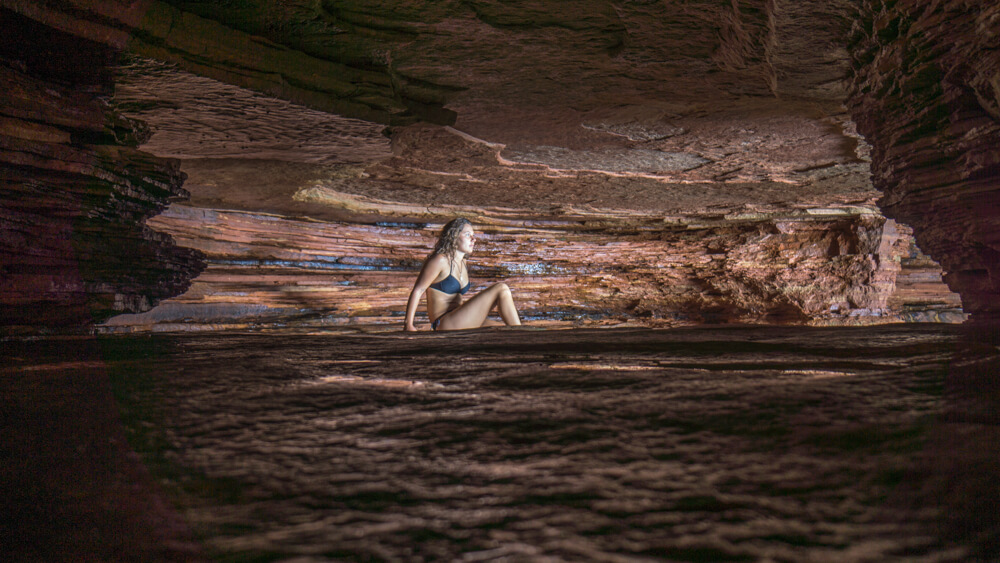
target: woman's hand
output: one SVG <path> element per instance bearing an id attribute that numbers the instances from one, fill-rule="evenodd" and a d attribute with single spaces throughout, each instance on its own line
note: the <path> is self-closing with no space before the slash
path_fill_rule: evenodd
<path id="1" fill-rule="evenodd" d="M 417 331 L 416 327 L 411 323 L 406 323 L 404 329 L 405 331 L 409 332 L 413 332 Z"/>

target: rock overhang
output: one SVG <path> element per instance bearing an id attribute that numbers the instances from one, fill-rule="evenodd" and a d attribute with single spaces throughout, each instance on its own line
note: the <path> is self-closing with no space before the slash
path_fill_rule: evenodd
<path id="1" fill-rule="evenodd" d="M 520 145 L 480 138 L 453 127 L 419 123 L 386 131 L 378 124 L 328 114 L 147 60 L 138 60 L 125 68 L 118 81 L 116 103 L 121 110 L 148 123 L 154 133 L 144 147 L 157 155 L 182 159 L 194 200 L 247 209 L 250 201 L 270 200 L 262 211 L 308 213 L 289 196 L 310 189 L 320 189 L 403 204 L 521 207 L 526 214 L 559 214 L 559 210 L 577 207 L 697 215 L 706 213 L 773 212 L 840 205 L 873 207 L 877 194 L 869 182 L 863 144 L 845 116 L 821 116 L 812 106 L 789 102 L 782 108 L 772 100 L 745 100 L 703 116 L 676 117 L 673 122 L 647 117 L 633 107 L 617 113 L 631 119 L 580 120 L 565 130 L 546 129 L 534 137 L 522 133 Z M 563 141 L 559 146 L 533 143 Z"/>
<path id="2" fill-rule="evenodd" d="M 848 61 L 843 39 L 849 23 L 850 3 L 809 2 L 805 4 L 707 1 L 685 4 L 592 1 L 576 3 L 571 11 L 560 2 L 443 2 L 429 6 L 419 2 L 286 3 L 248 2 L 233 6 L 180 0 L 156 3 L 132 37 L 133 52 L 177 63 L 180 67 L 334 113 L 389 124 L 395 154 L 414 148 L 408 138 L 420 139 L 422 157 L 448 163 L 445 167 L 422 166 L 428 173 L 455 174 L 456 160 L 470 155 L 449 153 L 449 142 L 433 145 L 442 136 L 408 132 L 413 120 L 443 124 L 502 149 L 496 154 L 503 162 L 533 166 L 546 177 L 593 173 L 701 184 L 775 181 L 794 191 L 795 184 L 810 183 L 807 172 L 829 168 L 848 191 L 871 190 L 861 168 L 856 135 L 842 105 Z M 236 145 L 269 117 L 255 112 L 246 114 L 248 134 L 231 128 Z M 358 160 L 352 149 L 342 143 L 319 159 Z M 443 121 L 407 106 L 411 100 L 454 116 Z M 308 160 L 311 147 L 301 145 L 276 160 Z M 202 157 L 223 157 L 215 147 L 187 145 Z M 245 141 L 246 159 L 267 158 Z M 142 116 L 167 131 L 171 126 L 141 111 Z M 356 113 L 348 105 L 366 105 L 370 109 Z M 581 203 L 568 194 L 560 194 L 568 204 Z M 177 154 L 170 146 L 151 150 Z"/>
<path id="3" fill-rule="evenodd" d="M 559 2 L 527 1 L 514 4 L 486 2 L 403 3 L 247 2 L 232 5 L 189 1 L 119 2 L 129 17 L 93 5 L 93 0 L 72 0 L 84 36 L 127 29 L 129 50 L 176 66 L 135 71 L 119 83 L 120 108 L 150 121 L 155 136 L 144 146 L 153 153 L 181 158 L 195 206 L 304 219 L 426 226 L 459 212 L 500 227 L 512 220 L 544 224 L 575 223 L 574 230 L 620 233 L 757 222 L 777 231 L 810 217 L 828 221 L 828 211 L 861 224 L 879 215 L 868 170 L 871 150 L 858 134 L 844 106 L 851 77 L 848 28 L 859 20 L 854 2 L 582 2 L 570 13 Z M 61 25 L 57 7 L 14 7 L 50 25 Z M 844 238 L 827 250 L 841 256 L 852 243 Z M 185 89 L 190 97 L 179 102 L 175 94 Z M 153 87 L 137 94 L 136 84 Z"/>
<path id="4" fill-rule="evenodd" d="M 566 296 L 553 308 L 596 320 L 634 317 L 789 322 L 857 322 L 848 318 L 900 319 L 903 297 L 889 297 L 909 236 L 906 230 L 880 251 L 875 248 L 896 227 L 883 226 L 868 168 L 870 151 L 843 107 L 848 56 L 843 45 L 849 19 L 848 4 L 724 3 L 684 4 L 585 2 L 572 14 L 556 3 L 440 3 L 427 12 L 412 9 L 415 4 L 285 4 L 268 12 L 263 3 L 247 3 L 240 11 L 201 2 L 158 3 L 159 17 L 168 17 L 175 25 L 143 24 L 131 43 L 135 57 L 118 82 L 117 105 L 158 131 L 145 147 L 156 154 L 182 158 L 194 207 L 221 210 L 207 225 L 253 241 L 248 248 L 222 250 L 216 235 L 194 236 L 190 213 L 181 209 L 155 224 L 186 243 L 208 251 L 218 279 L 224 269 L 244 281 L 243 293 L 324 324 L 323 308 L 375 319 L 393 317 L 376 280 L 352 279 L 354 305 L 327 298 L 296 309 L 308 300 L 255 293 L 243 267 L 353 269 L 339 254 L 316 261 L 311 235 L 251 236 L 254 212 L 297 220 L 369 225 L 352 235 L 378 247 L 385 225 L 419 233 L 454 216 L 469 216 L 516 257 L 503 262 L 493 247 L 476 274 L 517 278 L 523 285 L 582 283 L 578 296 Z M 648 273 L 655 261 L 638 240 L 660 239 L 660 268 L 673 269 L 677 263 L 734 265 L 701 269 L 676 279 Z M 404 242 L 380 268 L 398 274 L 419 261 Z M 210 44 L 252 46 L 242 54 L 193 49 L 206 29 L 216 30 Z M 525 249 L 583 235 L 571 256 Z M 781 288 L 771 280 L 781 267 L 803 270 Z M 213 290 L 206 286 L 187 303 L 200 308 Z M 664 294 L 663 284 L 687 287 L 688 297 Z M 622 252 L 636 252 L 642 264 L 616 263 Z M 825 270 L 819 263 L 832 252 L 842 264 Z M 929 307 L 955 311 L 947 296 Z M 601 268 L 618 272 L 611 276 L 585 278 Z M 542 310 L 533 288 L 524 297 Z M 324 283 L 289 277 L 291 285 Z M 858 238 L 875 240 L 858 251 Z M 561 267 L 538 269 L 546 259 Z M 353 90 L 330 81 L 353 81 Z M 336 74 L 340 64 L 355 73 Z"/>

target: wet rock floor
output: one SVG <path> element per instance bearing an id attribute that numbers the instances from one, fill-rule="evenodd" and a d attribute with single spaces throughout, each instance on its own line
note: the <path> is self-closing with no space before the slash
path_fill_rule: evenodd
<path id="1" fill-rule="evenodd" d="M 15 360 L 4 385 L 21 403 L 56 403 L 29 382 L 56 372 L 106 374 L 129 443 L 150 473 L 147 495 L 167 498 L 190 531 L 159 532 L 144 552 L 163 559 L 192 557 L 184 538 L 192 534 L 206 557 L 226 561 L 456 560 L 469 561 L 988 561 L 999 555 L 1000 430 L 1000 358 L 995 331 L 944 325 L 893 325 L 861 328 L 710 327 L 673 330 L 621 329 L 570 330 L 488 329 L 460 333 L 248 334 L 227 333 L 109 337 L 88 344 L 100 357 L 82 362 L 72 349 L 82 343 L 7 342 Z M 82 505 L 115 491 L 74 494 L 72 484 L 58 482 L 48 494 Z M 36 408 L 17 437 L 48 415 Z M 180 547 L 173 552 L 153 549 L 165 542 Z M 99 537 L 76 545 L 99 546 Z"/>

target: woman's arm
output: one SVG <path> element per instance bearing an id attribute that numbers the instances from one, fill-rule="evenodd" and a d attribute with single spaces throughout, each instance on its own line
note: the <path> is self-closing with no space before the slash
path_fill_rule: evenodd
<path id="1" fill-rule="evenodd" d="M 410 293 L 407 304 L 406 311 L 404 330 L 409 331 L 416 331 L 414 324 L 415 315 L 421 298 L 426 291 L 433 282 L 440 274 L 442 270 L 447 263 L 447 259 L 443 256 L 439 254 L 432 257 L 425 262 Z"/>

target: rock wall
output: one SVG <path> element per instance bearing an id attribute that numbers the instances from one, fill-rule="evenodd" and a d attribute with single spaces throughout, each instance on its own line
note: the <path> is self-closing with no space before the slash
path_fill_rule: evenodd
<path id="1" fill-rule="evenodd" d="M 187 194 L 181 187 L 184 178 L 177 163 L 135 149 L 147 136 L 144 126 L 110 112 L 107 100 L 113 92 L 113 69 L 124 38 L 115 29 L 91 25 L 84 19 L 75 20 L 76 32 L 60 30 L 43 23 L 48 16 L 28 12 L 41 20 L 0 7 L 0 167 L 0 222 L 0 296 L 3 330 L 14 332 L 77 328 L 119 313 L 149 310 L 159 300 L 184 292 L 203 267 L 199 252 L 174 245 L 169 236 L 152 231 L 143 222 Z"/>
<path id="2" fill-rule="evenodd" d="M 907 320 L 962 320 L 961 309 L 939 279 L 934 283 L 933 261 L 921 266 L 906 231 L 872 211 L 856 209 L 755 217 L 689 217 L 666 224 L 659 216 L 595 216 L 526 220 L 488 212 L 477 215 L 478 243 L 469 265 L 474 293 L 499 280 L 510 284 L 523 317 L 535 326 L 666 326 L 733 322 L 828 325 L 861 324 Z M 146 314 L 116 316 L 101 328 L 108 331 L 155 330 L 199 330 L 223 328 L 341 328 L 389 325 L 399 329 L 407 297 L 421 263 L 433 245 L 441 221 L 368 224 L 297 219 L 275 215 L 174 205 L 151 223 L 180 242 L 206 253 L 209 266 L 186 294 L 167 301 Z M 471 216 L 476 209 L 450 211 Z M 421 305 L 417 323 L 427 321 Z M 913 278 L 897 287 L 900 276 Z"/>
<path id="3" fill-rule="evenodd" d="M 997 318 L 1000 314 L 1000 106 L 1000 3 L 950 0 L 929 3 L 916 0 L 889 2 L 866 0 L 853 30 L 850 44 L 854 73 L 849 102 L 858 129 L 872 145 L 872 170 L 874 185 L 884 193 L 879 205 L 886 215 L 912 227 L 919 246 L 942 265 L 948 286 L 961 294 L 964 309 L 975 319 Z"/>

